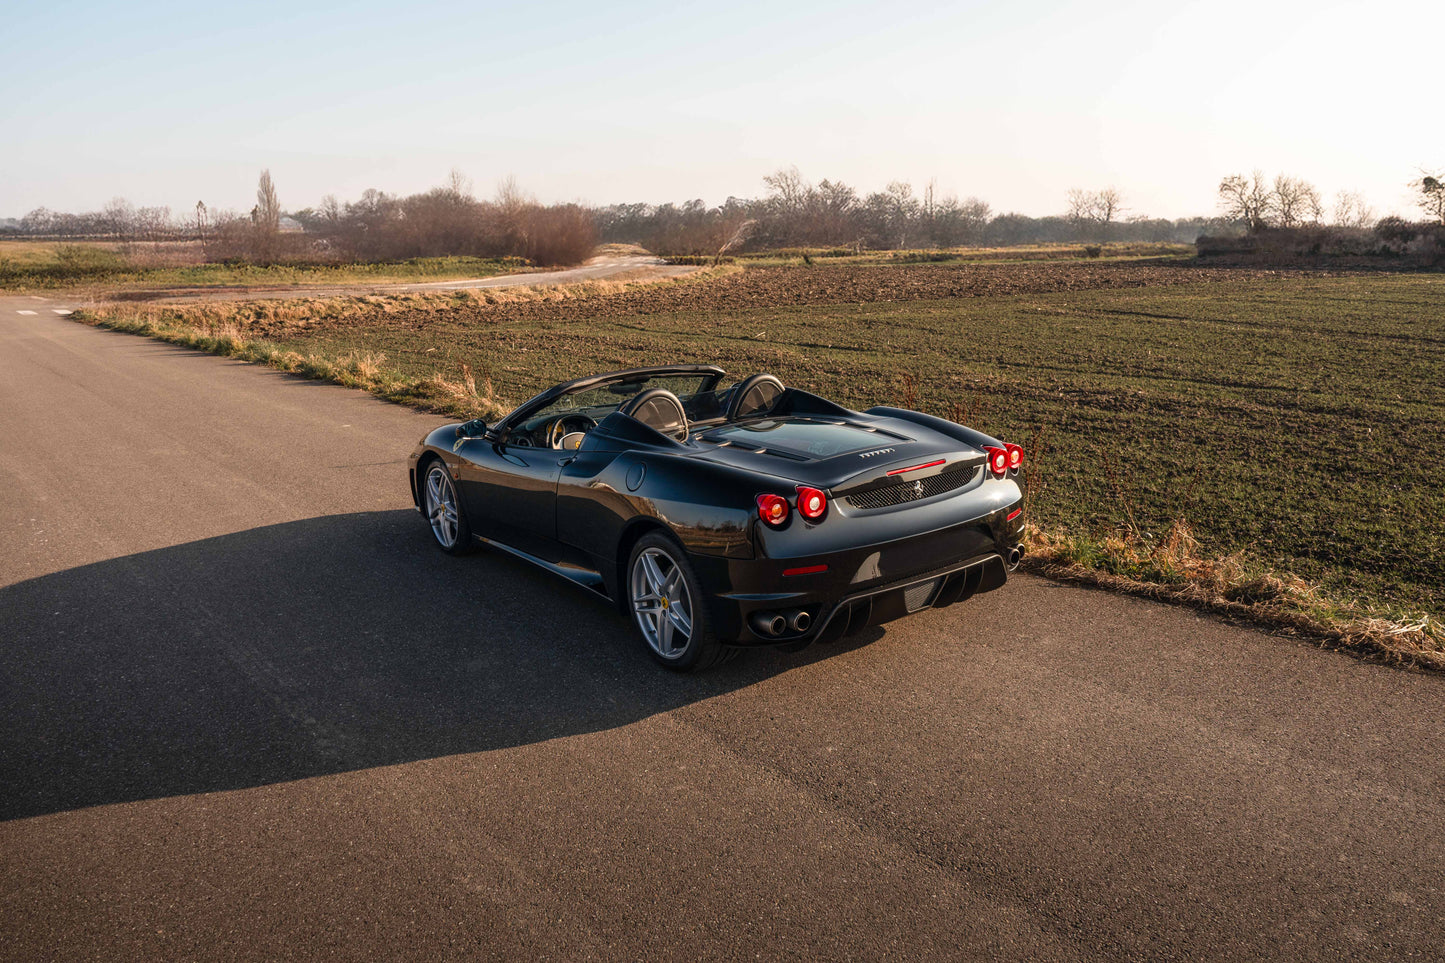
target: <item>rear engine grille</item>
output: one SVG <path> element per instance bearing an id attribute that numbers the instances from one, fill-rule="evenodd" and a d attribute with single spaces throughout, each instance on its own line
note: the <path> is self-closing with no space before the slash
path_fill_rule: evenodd
<path id="1" fill-rule="evenodd" d="M 936 578 L 910 587 L 904 591 L 905 607 L 907 612 L 912 613 L 927 607 L 932 600 L 934 593 L 942 579 Z"/>
<path id="2" fill-rule="evenodd" d="M 879 509 L 931 497 L 963 487 L 977 476 L 979 469 L 975 467 L 943 472 L 918 481 L 896 481 L 888 485 L 844 496 L 843 500 L 851 507 L 863 510 Z"/>

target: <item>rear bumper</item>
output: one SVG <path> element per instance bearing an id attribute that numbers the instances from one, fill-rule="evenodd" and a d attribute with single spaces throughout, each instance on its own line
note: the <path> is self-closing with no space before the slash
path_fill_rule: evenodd
<path id="1" fill-rule="evenodd" d="M 708 603 L 716 636 L 732 644 L 761 645 L 830 640 L 926 608 L 943 607 L 981 592 L 999 588 L 1006 582 L 1009 553 L 1021 543 L 1022 519 L 1006 520 L 1011 504 L 985 516 L 944 529 L 822 555 L 786 558 L 729 559 L 694 555 L 691 560 L 703 584 L 715 590 Z M 768 635 L 753 624 L 754 614 L 807 612 L 809 625 L 805 630 Z M 785 575 L 785 571 L 826 566 L 826 570 Z"/>

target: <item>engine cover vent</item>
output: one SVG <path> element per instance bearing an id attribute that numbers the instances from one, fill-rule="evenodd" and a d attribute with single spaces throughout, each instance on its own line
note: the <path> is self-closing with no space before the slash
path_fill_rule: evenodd
<path id="1" fill-rule="evenodd" d="M 977 477 L 980 468 L 974 467 L 947 471 L 916 481 L 893 481 L 889 484 L 844 496 L 843 501 L 853 508 L 864 510 L 875 510 L 935 496 L 963 487 Z"/>

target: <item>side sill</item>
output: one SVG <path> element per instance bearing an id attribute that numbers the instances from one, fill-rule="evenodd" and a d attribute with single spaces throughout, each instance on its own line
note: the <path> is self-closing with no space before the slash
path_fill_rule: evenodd
<path id="1" fill-rule="evenodd" d="M 607 591 L 603 577 L 600 572 L 578 566 L 555 564 L 499 541 L 474 534 L 475 541 L 500 550 L 532 564 L 577 585 L 589 590 L 604 599 L 611 600 L 611 596 Z"/>

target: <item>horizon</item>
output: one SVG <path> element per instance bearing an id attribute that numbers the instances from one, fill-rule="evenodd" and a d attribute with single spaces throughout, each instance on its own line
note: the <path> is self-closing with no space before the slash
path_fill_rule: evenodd
<path id="1" fill-rule="evenodd" d="M 542 203 L 659 203 L 765 196 L 764 176 L 795 166 L 807 181 L 839 180 L 867 195 L 895 180 L 989 203 L 995 213 L 1057 216 L 1070 189 L 1120 189 L 1128 216 L 1175 219 L 1214 215 L 1220 179 L 1258 169 L 1309 180 L 1330 207 L 1338 191 L 1360 191 L 1378 215 L 1417 217 L 1407 183 L 1445 161 L 1445 147 L 1423 103 L 1445 8 L 1418 3 L 1187 3 L 1165 10 L 1129 0 L 1102 9 L 1049 0 L 1023 24 L 998 2 L 902 11 L 868 2 L 682 10 L 655 2 L 604 10 L 572 2 L 482 10 L 431 2 L 398 15 L 375 2 L 293 9 L 271 2 L 236 16 L 168 1 L 120 10 L 85 0 L 12 13 L 12 55 L 0 68 L 11 97 L 0 115 L 14 142 L 0 161 L 0 217 L 19 218 L 39 207 L 75 213 L 101 209 L 115 197 L 184 215 L 199 199 L 212 209 L 248 211 L 261 169 L 270 169 L 286 211 L 316 207 L 328 193 L 352 202 L 368 187 L 402 196 L 438 187 L 457 168 L 484 198 L 508 175 Z"/>

